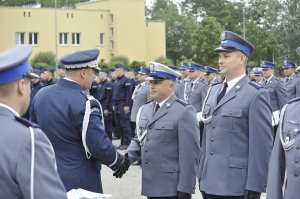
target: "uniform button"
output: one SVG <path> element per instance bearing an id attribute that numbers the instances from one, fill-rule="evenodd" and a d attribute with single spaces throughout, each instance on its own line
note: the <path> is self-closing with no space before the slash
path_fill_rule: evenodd
<path id="1" fill-rule="evenodd" d="M 246 164 L 244 162 L 243 165 L 244 169 L 246 166 Z"/>
<path id="2" fill-rule="evenodd" d="M 212 128 L 215 128 L 217 126 L 213 125 L 212 124 Z"/>
<path id="3" fill-rule="evenodd" d="M 295 163 L 298 163 L 300 161 L 297 159 L 295 159 Z"/>
<path id="4" fill-rule="evenodd" d="M 149 150 L 145 150 L 146 154 L 148 151 Z"/>
<path id="5" fill-rule="evenodd" d="M 148 164 L 150 162 L 146 161 L 145 163 Z"/>
<path id="6" fill-rule="evenodd" d="M 215 154 L 213 153 L 215 152 L 210 152 L 211 155 Z"/>
<path id="7" fill-rule="evenodd" d="M 214 115 L 217 115 L 216 111 L 215 113 L 214 111 Z"/>
<path id="8" fill-rule="evenodd" d="M 299 174 L 298 173 L 294 173 L 294 176 L 297 177 L 298 177 Z"/>
<path id="9" fill-rule="evenodd" d="M 296 146 L 296 150 L 299 150 L 300 147 L 298 146 Z"/>
<path id="10" fill-rule="evenodd" d="M 151 139 L 147 138 L 147 142 L 148 141 Z"/>
<path id="11" fill-rule="evenodd" d="M 152 126 L 147 127 L 150 129 L 152 129 Z"/>
<path id="12" fill-rule="evenodd" d="M 214 142 L 214 138 L 211 138 L 211 142 Z"/>

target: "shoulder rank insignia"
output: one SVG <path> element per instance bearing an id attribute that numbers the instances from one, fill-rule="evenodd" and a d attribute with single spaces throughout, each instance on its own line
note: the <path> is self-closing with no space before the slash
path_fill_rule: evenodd
<path id="1" fill-rule="evenodd" d="M 216 82 L 211 85 L 212 86 L 213 86 L 223 83 L 223 81 L 219 81 L 221 82 Z"/>
<path id="2" fill-rule="evenodd" d="M 248 83 L 257 89 L 261 89 L 262 87 L 262 86 L 252 81 L 248 81 L 250 82 Z"/>
<path id="3" fill-rule="evenodd" d="M 189 105 L 188 104 L 187 102 L 181 99 L 177 98 L 176 101 L 185 106 Z"/>
<path id="4" fill-rule="evenodd" d="M 38 125 L 32 122 L 20 117 L 16 117 L 15 115 L 15 120 L 21 123 L 27 127 L 40 128 Z"/>

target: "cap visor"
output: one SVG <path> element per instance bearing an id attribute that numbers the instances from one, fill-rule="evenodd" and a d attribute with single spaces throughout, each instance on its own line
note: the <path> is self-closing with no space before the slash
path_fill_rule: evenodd
<path id="1" fill-rule="evenodd" d="M 31 79 L 34 79 L 39 78 L 39 75 L 38 75 L 34 73 L 29 73 L 25 75 L 27 77 Z"/>
<path id="2" fill-rule="evenodd" d="M 220 47 L 217 48 L 213 51 L 218 52 L 231 52 L 240 51 L 240 50 L 232 48 L 225 48 L 220 46 Z"/>

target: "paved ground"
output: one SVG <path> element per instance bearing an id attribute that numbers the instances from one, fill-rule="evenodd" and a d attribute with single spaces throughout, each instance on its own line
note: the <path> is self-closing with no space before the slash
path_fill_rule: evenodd
<path id="1" fill-rule="evenodd" d="M 138 166 L 132 165 L 129 169 L 129 170 L 121 179 L 117 179 L 111 174 L 113 173 L 109 167 L 103 166 L 101 171 L 102 177 L 102 181 L 104 193 L 111 194 L 113 199 L 146 199 L 146 197 L 141 196 L 141 170 L 140 166 Z M 198 188 L 193 196 L 193 199 L 202 199 L 202 198 Z M 118 141 L 116 141 L 112 142 L 116 145 L 117 145 Z M 264 194 L 261 198 L 261 199 L 265 199 L 265 195 Z M 121 151 L 121 153 L 123 152 L 125 151 Z"/>

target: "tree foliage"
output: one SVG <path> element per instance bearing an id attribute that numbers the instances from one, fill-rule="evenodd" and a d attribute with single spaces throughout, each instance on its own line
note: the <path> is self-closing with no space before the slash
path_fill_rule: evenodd
<path id="1" fill-rule="evenodd" d="M 167 56 L 171 59 L 176 63 L 177 61 L 182 59 L 186 57 L 191 57 L 193 54 L 191 45 L 192 47 L 191 33 L 197 21 L 190 15 L 180 15 L 178 8 L 171 0 L 157 0 L 154 5 L 150 13 L 152 19 L 156 20 L 157 19 L 162 20 L 166 22 L 166 46 Z"/>
<path id="2" fill-rule="evenodd" d="M 31 63 L 32 66 L 38 65 L 44 67 L 48 67 L 55 68 L 56 66 L 55 58 L 55 54 L 52 52 L 49 51 L 45 52 L 40 52 L 38 53 L 32 58 Z"/>
<path id="3" fill-rule="evenodd" d="M 110 68 L 112 68 L 117 64 L 123 64 L 127 67 L 129 64 L 129 58 L 125 56 L 116 56 L 112 58 L 108 64 Z"/>
<path id="4" fill-rule="evenodd" d="M 219 41 L 220 35 L 223 29 L 220 23 L 218 23 L 214 17 L 206 16 L 205 16 L 202 21 L 202 22 L 197 25 L 192 33 L 193 46 L 192 44 L 194 55 L 193 60 L 198 63 L 200 63 L 204 65 L 216 65 L 216 57 L 217 59 L 216 53 L 213 52 L 213 48 L 214 49 L 219 46 Z"/>

